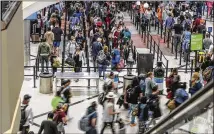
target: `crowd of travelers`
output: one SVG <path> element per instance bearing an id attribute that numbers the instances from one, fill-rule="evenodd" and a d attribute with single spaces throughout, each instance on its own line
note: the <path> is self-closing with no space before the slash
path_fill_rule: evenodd
<path id="1" fill-rule="evenodd" d="M 126 126 L 125 120 L 120 117 L 120 110 L 115 108 L 117 104 L 124 107 L 128 111 L 127 118 L 130 126 L 134 127 L 138 124 L 138 133 L 142 134 L 149 129 L 151 125 L 155 125 L 157 120 L 163 115 L 160 106 L 161 97 L 157 84 L 154 80 L 154 72 L 148 72 L 146 75 L 142 74 L 135 76 L 130 85 L 124 88 L 122 95 L 118 94 L 118 80 L 116 72 L 119 72 L 126 65 L 128 67 L 127 74 L 131 76 L 133 66 L 136 62 L 136 53 L 134 47 L 132 46 L 131 33 L 128 28 L 123 24 L 124 14 L 117 7 L 118 2 L 70 2 L 67 17 L 64 10 L 60 11 L 53 6 L 49 6 L 48 18 L 46 24 L 47 29 L 38 48 L 38 53 L 41 58 L 42 68 L 42 72 L 44 72 L 44 63 L 46 63 L 46 71 L 48 71 L 49 59 L 51 63 L 53 75 L 61 64 L 59 58 L 59 49 L 61 42 L 61 36 L 66 33 L 68 41 L 66 45 L 66 58 L 65 63 L 74 68 L 74 72 L 82 72 L 82 66 L 86 64 L 86 50 L 90 50 L 91 62 L 92 60 L 95 72 L 98 67 L 99 76 L 104 78 L 103 90 L 98 97 L 98 101 L 94 101 L 86 110 L 85 115 L 79 119 L 79 129 L 87 134 L 95 134 L 99 133 L 97 127 L 98 113 L 97 109 L 98 105 L 103 105 L 103 124 L 100 133 L 104 134 L 107 127 L 110 126 L 113 134 L 116 134 L 115 123 L 119 123 L 119 128 L 118 133 L 125 134 Z M 158 21 L 165 25 L 168 32 L 174 29 L 176 33 L 174 37 L 178 45 L 182 40 L 182 44 L 181 50 L 185 50 L 192 32 L 202 33 L 205 32 L 204 47 L 206 50 L 212 46 L 204 27 L 204 21 L 201 17 L 200 2 L 196 3 L 197 11 L 193 23 L 187 12 L 190 8 L 182 5 L 170 3 L 165 7 L 163 3 L 153 2 L 156 8 Z M 214 63 L 212 59 L 213 53 L 209 53 L 200 67 L 196 68 L 191 79 L 190 86 L 187 85 L 187 82 L 182 82 L 179 74 L 176 68 L 172 69 L 171 74 L 166 78 L 167 96 L 169 100 L 166 104 L 171 111 L 183 103 L 201 89 L 203 86 L 214 78 Z M 72 93 L 70 85 L 72 81 L 64 79 L 61 86 L 56 92 L 51 102 L 52 112 L 48 113 L 47 119 L 42 122 L 38 134 L 66 134 L 64 127 L 74 117 L 69 117 L 68 112 L 72 97 Z M 29 103 L 31 96 L 26 94 L 22 102 L 21 113 L 20 131 L 24 134 L 28 134 L 30 129 L 30 122 L 33 122 L 33 113 Z M 154 17 L 151 7 L 140 6 L 140 15 L 142 19 L 142 23 L 146 23 L 150 25 L 150 19 Z M 44 24 L 39 14 L 37 22 L 40 31 Z M 106 77 L 106 70 L 109 65 L 112 71 Z M 67 18 L 67 29 L 64 30 L 65 18 Z M 162 12 L 166 12 L 168 16 L 164 20 Z M 85 34 L 87 28 L 87 34 Z M 188 93 L 187 87 L 189 87 Z"/>

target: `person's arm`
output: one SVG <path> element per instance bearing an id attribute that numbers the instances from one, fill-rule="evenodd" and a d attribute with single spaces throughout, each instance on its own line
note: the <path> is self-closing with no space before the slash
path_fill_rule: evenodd
<path id="1" fill-rule="evenodd" d="M 32 108 L 30 108 L 29 113 L 29 117 L 32 123 L 33 126 L 33 113 Z"/>
<path id="2" fill-rule="evenodd" d="M 42 122 L 40 128 L 38 132 L 38 134 L 41 134 L 44 128 L 44 122 Z"/>
<path id="3" fill-rule="evenodd" d="M 85 65 L 85 61 L 86 61 L 85 55 L 83 51 L 81 51 L 83 60 L 83 64 Z"/>
<path id="4" fill-rule="evenodd" d="M 96 120 L 98 119 L 94 118 L 91 120 L 91 126 L 94 127 L 96 126 Z"/>

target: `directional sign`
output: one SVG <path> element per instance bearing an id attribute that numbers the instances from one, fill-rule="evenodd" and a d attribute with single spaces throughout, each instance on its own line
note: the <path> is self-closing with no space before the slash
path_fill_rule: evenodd
<path id="1" fill-rule="evenodd" d="M 196 51 L 204 49 L 203 48 L 203 34 L 192 34 L 191 37 L 191 51 Z"/>

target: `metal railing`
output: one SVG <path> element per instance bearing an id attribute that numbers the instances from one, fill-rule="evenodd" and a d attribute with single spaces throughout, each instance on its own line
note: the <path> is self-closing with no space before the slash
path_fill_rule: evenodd
<path id="1" fill-rule="evenodd" d="M 21 1 L 1 1 L 1 27 L 2 25 L 1 30 L 5 30 L 8 26 L 16 12 L 21 4 Z"/>
<path id="2" fill-rule="evenodd" d="M 212 80 L 202 89 L 201 89 L 188 100 L 182 104 L 174 110 L 166 117 L 161 120 L 152 128 L 145 133 L 146 134 L 153 134 L 157 133 L 158 134 L 162 134 L 166 133 L 169 129 L 173 128 L 174 129 L 181 127 L 176 125 L 187 119 L 191 117 L 194 117 L 200 114 L 201 114 L 201 110 L 202 110 L 208 106 L 212 101 L 213 103 L 214 93 L 213 95 L 214 80 Z"/>

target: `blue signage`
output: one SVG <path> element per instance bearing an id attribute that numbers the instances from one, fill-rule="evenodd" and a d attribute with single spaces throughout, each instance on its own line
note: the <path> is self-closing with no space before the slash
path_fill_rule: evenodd
<path id="1" fill-rule="evenodd" d="M 212 27 L 208 27 L 208 32 L 211 33 L 212 31 Z"/>

